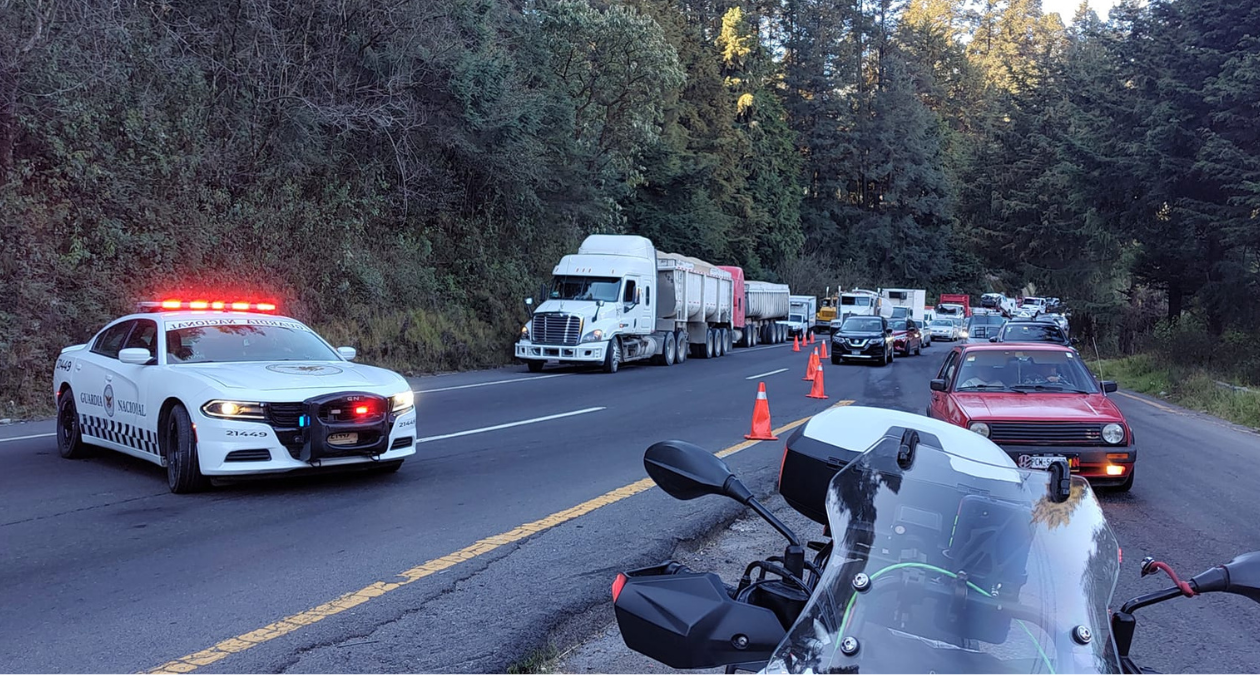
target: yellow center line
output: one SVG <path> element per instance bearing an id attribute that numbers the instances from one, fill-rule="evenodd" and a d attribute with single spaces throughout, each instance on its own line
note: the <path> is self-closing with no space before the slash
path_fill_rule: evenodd
<path id="1" fill-rule="evenodd" d="M 1115 392 L 1120 395 L 1130 399 L 1144 403 L 1166 412 L 1177 414 L 1182 414 L 1179 410 L 1148 399 L 1124 392 Z"/>
<path id="2" fill-rule="evenodd" d="M 642 479 L 575 506 L 494 536 L 482 539 L 462 549 L 401 572 L 395 581 L 379 581 L 302 612 L 292 615 L 248 633 L 224 640 L 209 648 L 173 660 L 147 672 L 152 673 L 189 673 L 261 644 L 289 634 L 327 618 L 361 605 L 404 586 L 557 526 L 650 489 L 655 484 L 649 479 Z M 715 453 L 718 458 L 725 458 L 762 442 L 750 439 Z M 811 416 L 796 420 L 772 431 L 772 435 L 778 436 L 807 422 Z M 840 400 L 830 408 L 852 405 L 854 400 Z"/>

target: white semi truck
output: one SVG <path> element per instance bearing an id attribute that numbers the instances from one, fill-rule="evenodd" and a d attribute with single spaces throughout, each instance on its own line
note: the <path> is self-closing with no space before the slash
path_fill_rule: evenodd
<path id="1" fill-rule="evenodd" d="M 658 252 L 648 238 L 625 235 L 592 235 L 586 238 L 576 254 L 565 255 L 553 271 L 554 278 L 547 297 L 539 303 L 515 347 L 515 356 L 526 363 L 530 371 L 538 372 L 549 359 L 565 363 L 601 365 L 606 372 L 616 372 L 622 363 L 651 359 L 667 365 L 684 362 L 688 356 L 707 358 L 728 354 L 738 336 L 734 327 L 735 295 L 732 273 L 692 257 Z"/>

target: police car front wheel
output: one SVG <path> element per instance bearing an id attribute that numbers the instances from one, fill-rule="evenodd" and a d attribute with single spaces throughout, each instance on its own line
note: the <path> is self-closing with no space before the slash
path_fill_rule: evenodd
<path id="1" fill-rule="evenodd" d="M 171 492 L 178 494 L 197 492 L 206 489 L 209 485 L 209 479 L 201 473 L 191 420 L 187 411 L 182 405 L 176 404 L 170 411 L 165 422 L 163 439 L 164 451 L 166 459 L 169 485 Z"/>
<path id="2" fill-rule="evenodd" d="M 73 391 L 67 388 L 58 399 L 57 424 L 57 440 L 59 453 L 62 457 L 70 459 L 79 459 L 89 456 L 91 447 L 83 441 Z"/>

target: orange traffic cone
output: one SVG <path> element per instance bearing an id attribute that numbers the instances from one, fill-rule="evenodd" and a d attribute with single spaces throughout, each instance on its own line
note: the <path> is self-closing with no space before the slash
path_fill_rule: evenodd
<path id="1" fill-rule="evenodd" d="M 816 371 L 820 368 L 820 364 L 818 356 L 817 347 L 816 349 L 811 353 L 807 367 L 807 372 L 803 380 L 810 381 L 814 381 Z"/>
<path id="2" fill-rule="evenodd" d="M 770 412 L 764 382 L 760 382 L 754 409 L 751 431 L 744 438 L 751 440 L 778 440 L 772 432 Z"/>
<path id="3" fill-rule="evenodd" d="M 793 352 L 800 352 L 800 338 L 797 334 L 794 338 L 794 345 Z"/>
<path id="4" fill-rule="evenodd" d="M 829 357 L 826 345 L 825 341 L 820 344 L 820 359 L 828 359 Z"/>
<path id="5" fill-rule="evenodd" d="M 812 330 L 809 334 L 808 343 L 806 344 L 814 344 L 815 342 L 815 336 Z"/>
<path id="6" fill-rule="evenodd" d="M 824 378 L 825 369 L 819 368 L 816 373 L 811 391 L 806 397 L 817 399 L 826 399 L 828 398 L 825 393 Z"/>

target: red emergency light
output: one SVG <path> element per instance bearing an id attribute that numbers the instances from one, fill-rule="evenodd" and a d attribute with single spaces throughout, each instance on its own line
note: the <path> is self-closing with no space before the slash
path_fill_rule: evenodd
<path id="1" fill-rule="evenodd" d="M 160 301 L 149 301 L 137 303 L 140 312 L 185 310 L 202 311 L 240 311 L 270 313 L 276 311 L 277 307 L 275 303 L 267 302 L 251 302 L 215 300 L 192 300 L 169 299 Z"/>

